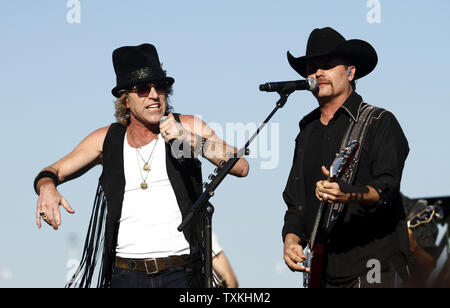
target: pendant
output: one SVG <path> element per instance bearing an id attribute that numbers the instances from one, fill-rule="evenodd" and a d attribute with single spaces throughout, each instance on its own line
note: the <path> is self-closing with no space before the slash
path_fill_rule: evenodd
<path id="1" fill-rule="evenodd" d="M 143 170 L 147 172 L 151 171 L 149 170 L 151 169 L 149 164 L 147 163 L 145 163 L 143 167 Z"/>
<path id="2" fill-rule="evenodd" d="M 144 181 L 145 182 L 142 182 L 140 186 L 142 190 L 143 189 L 144 190 L 148 188 L 148 184 Z"/>

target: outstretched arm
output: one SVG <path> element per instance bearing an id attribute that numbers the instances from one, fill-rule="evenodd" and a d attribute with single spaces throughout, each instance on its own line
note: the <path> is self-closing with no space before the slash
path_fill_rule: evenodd
<path id="1" fill-rule="evenodd" d="M 56 230 L 61 224 L 61 217 L 59 209 L 60 205 L 64 207 L 66 211 L 72 214 L 75 212 L 70 206 L 63 196 L 59 193 L 56 187 L 59 184 L 80 176 L 94 166 L 101 162 L 102 145 L 107 131 L 109 127 L 104 127 L 95 131 L 88 136 L 70 153 L 52 165 L 42 170 L 52 172 L 57 180 L 57 185 L 51 177 L 42 177 L 36 184 L 36 190 L 39 195 L 37 203 L 36 218 L 37 227 L 41 229 L 41 217 Z M 46 215 L 41 216 L 41 212 Z"/>

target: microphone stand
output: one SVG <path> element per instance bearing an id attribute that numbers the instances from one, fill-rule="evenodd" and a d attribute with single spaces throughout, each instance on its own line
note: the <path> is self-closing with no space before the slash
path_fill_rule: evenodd
<path id="1" fill-rule="evenodd" d="M 267 124 L 276 112 L 285 105 L 289 96 L 294 90 L 290 89 L 284 90 L 279 91 L 280 99 L 276 102 L 276 106 L 243 147 L 235 154 L 228 153 L 229 160 L 221 162 L 218 168 L 214 170 L 214 174 L 209 175 L 208 179 L 212 182 L 208 183 L 204 183 L 204 191 L 202 194 L 193 205 L 177 229 L 178 231 L 182 232 L 190 221 L 201 209 L 205 209 L 203 236 L 205 240 L 204 247 L 204 266 L 205 274 L 204 283 L 207 288 L 213 288 L 212 261 L 212 216 L 214 212 L 214 207 L 209 201 L 210 198 L 214 196 L 214 191 L 228 174 L 241 157 L 245 155 L 249 155 L 249 150 L 248 148 L 250 144 Z"/>

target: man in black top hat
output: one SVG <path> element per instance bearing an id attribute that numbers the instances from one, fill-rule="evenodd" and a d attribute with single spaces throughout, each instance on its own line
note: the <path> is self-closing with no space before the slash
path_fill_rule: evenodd
<path id="1" fill-rule="evenodd" d="M 362 111 L 369 107 L 355 91 L 356 87 L 355 81 L 369 74 L 375 67 L 378 60 L 376 52 L 370 44 L 361 40 L 347 40 L 331 27 L 312 30 L 307 45 L 306 56 L 296 58 L 288 52 L 288 62 L 304 78 L 315 78 L 318 82 L 318 89 L 314 94 L 320 106 L 300 121 L 300 132 L 296 140 L 293 164 L 283 196 L 288 208 L 283 229 L 284 259 L 290 270 L 306 272 L 311 271 L 302 264 L 306 260 L 304 251 L 309 241 L 320 202 L 331 204 L 343 204 L 338 220 L 327 231 L 325 267 L 326 273 L 321 283 L 321 287 L 394 287 L 394 266 L 401 263 L 396 260 L 405 258 L 408 253 L 408 237 L 399 189 L 404 163 L 409 151 L 408 143 L 399 124 L 392 113 L 380 108 L 374 108 L 363 141 L 360 146 L 360 154 L 354 180 L 349 183 L 328 181 L 329 167 L 342 145 L 343 140 L 350 126 L 361 124 Z M 380 264 L 380 279 L 367 279 L 373 264 Z"/>
<path id="2" fill-rule="evenodd" d="M 98 129 L 85 138 L 71 153 L 39 173 L 34 182 L 35 189 L 39 196 L 37 203 L 36 222 L 40 229 L 42 219 L 56 230 L 61 225 L 60 204 L 71 214 L 75 212 L 57 189 L 57 185 L 79 176 L 97 164 L 101 163 L 103 167 L 80 268 L 68 286 L 90 287 L 97 257 L 101 257 L 101 266 L 98 283 L 98 287 L 176 287 L 201 286 L 198 276 L 198 266 L 201 237 L 201 219 L 196 216 L 182 234 L 175 229 L 202 192 L 202 180 L 200 163 L 197 158 L 200 154 L 218 167 L 223 160 L 228 160 L 226 153 L 237 151 L 217 137 L 212 129 L 200 119 L 191 115 L 171 114 L 167 99 L 172 91 L 173 78 L 167 76 L 160 63 L 156 48 L 149 43 L 138 46 L 127 46 L 116 49 L 112 54 L 117 83 L 111 93 L 118 99 L 115 104 L 117 123 Z M 246 176 L 249 168 L 246 159 L 240 159 L 231 171 L 233 175 L 240 177 Z M 117 248 L 121 249 L 122 257 L 118 257 Z M 164 188 L 164 193 L 156 193 Z M 122 256 L 137 255 L 129 258 Z"/>

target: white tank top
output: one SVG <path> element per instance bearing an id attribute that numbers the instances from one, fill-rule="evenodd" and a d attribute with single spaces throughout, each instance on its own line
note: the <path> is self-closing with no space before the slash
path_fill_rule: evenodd
<path id="1" fill-rule="evenodd" d="M 189 245 L 183 234 L 176 229 L 183 219 L 166 170 L 166 152 L 164 139 L 160 135 L 149 144 L 138 150 L 142 157 L 138 155 L 137 151 L 128 144 L 125 134 L 124 145 L 124 154 L 125 190 L 116 250 L 117 256 L 124 258 L 155 258 L 186 254 L 190 254 Z M 142 158 L 147 161 L 156 143 L 156 146 L 150 161 L 151 170 L 147 172 L 143 170 L 144 162 Z M 140 188 L 144 178 L 148 186 L 146 190 Z"/>

